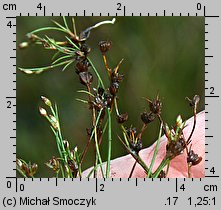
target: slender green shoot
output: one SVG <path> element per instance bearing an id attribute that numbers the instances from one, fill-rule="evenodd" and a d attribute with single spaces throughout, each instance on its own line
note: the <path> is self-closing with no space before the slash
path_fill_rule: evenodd
<path id="1" fill-rule="evenodd" d="M 106 167 L 106 178 L 109 178 L 110 174 L 110 169 L 111 153 L 111 145 L 112 147 L 111 143 L 112 141 L 112 137 L 111 122 L 111 115 L 109 107 L 108 110 L 108 126 L 109 124 L 108 129 L 108 155 Z"/>
<path id="2" fill-rule="evenodd" d="M 160 129 L 158 139 L 156 143 L 156 144 L 153 156 L 151 162 L 147 176 L 147 178 L 150 178 L 152 170 L 153 167 L 156 159 L 157 154 L 159 149 L 159 145 L 162 132 L 162 126 L 163 126 L 161 122 Z"/>

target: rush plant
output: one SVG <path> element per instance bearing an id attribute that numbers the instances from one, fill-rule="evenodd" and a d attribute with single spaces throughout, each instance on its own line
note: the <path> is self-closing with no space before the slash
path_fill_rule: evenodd
<path id="1" fill-rule="evenodd" d="M 94 164 L 87 177 L 97 177 L 97 171 L 100 170 L 103 178 L 107 178 L 111 177 L 111 170 L 110 166 L 112 150 L 112 139 L 119 139 L 126 150 L 134 159 L 134 164 L 128 177 L 132 177 L 136 165 L 139 164 L 146 173 L 147 178 L 167 177 L 171 160 L 186 151 L 189 176 L 191 178 L 191 167 L 198 164 L 202 159 L 191 148 L 192 134 L 194 133 L 196 122 L 196 112 L 199 101 L 199 96 L 195 95 L 192 99 L 187 98 L 193 111 L 194 119 L 194 124 L 190 136 L 186 139 L 183 134 L 185 123 L 179 114 L 174 125 L 171 129 L 162 117 L 162 103 L 159 94 L 151 100 L 146 97 L 148 110 L 141 113 L 140 117 L 143 124 L 140 129 L 127 125 L 128 113 L 120 111 L 118 107 L 119 99 L 118 92 L 123 80 L 126 76 L 122 74 L 121 65 L 123 59 L 119 60 L 114 68 L 110 67 L 108 61 L 106 54 L 111 50 L 112 45 L 112 41 L 100 41 L 98 45 L 101 54 L 101 58 L 106 70 L 108 81 L 106 84 L 101 77 L 99 71 L 95 66 L 90 58 L 91 49 L 87 43 L 93 30 L 104 25 L 113 25 L 116 19 L 102 21 L 78 33 L 77 32 L 74 18 L 72 18 L 72 26 L 69 26 L 64 16 L 63 23 L 53 22 L 55 26 L 46 27 L 37 29 L 27 34 L 28 41 L 22 43 L 17 46 L 21 49 L 27 48 L 31 45 L 40 45 L 45 49 L 50 50 L 54 52 L 51 63 L 47 66 L 34 68 L 20 68 L 18 69 L 26 74 L 39 74 L 51 70 L 56 67 L 60 67 L 62 71 L 67 69 L 74 70 L 83 88 L 77 92 L 85 95 L 84 99 L 78 97 L 76 100 L 87 105 L 91 113 L 91 127 L 87 128 L 87 142 L 83 151 L 79 151 L 77 146 L 73 147 L 73 141 L 64 139 L 61 128 L 58 106 L 48 98 L 40 96 L 43 103 L 39 110 L 40 115 L 47 121 L 50 129 L 54 135 L 55 143 L 57 146 L 59 156 L 55 157 L 52 153 L 52 159 L 45 161 L 45 165 L 54 172 L 54 177 L 71 177 L 69 178 L 81 177 L 85 158 L 89 158 L 87 155 L 89 147 L 93 146 L 95 155 Z M 151 163 L 148 166 L 140 157 L 139 153 L 143 146 L 143 134 L 148 128 L 149 124 L 157 120 L 159 121 L 159 133 Z M 17 170 L 23 177 L 34 177 L 37 171 L 37 164 L 26 163 L 24 160 L 17 158 Z M 166 155 L 157 169 L 153 172 L 153 167 L 158 154 L 160 139 L 163 133 L 167 138 Z M 64 40 L 57 40 L 47 35 L 47 31 L 54 31 L 59 33 L 63 33 Z M 101 153 L 101 144 L 108 144 L 106 163 L 105 165 Z M 116 121 L 121 129 L 121 133 L 115 134 L 112 125 Z M 94 85 L 94 77 L 97 78 L 98 83 Z M 103 140 L 104 135 L 107 131 L 107 139 Z M 42 36 L 38 34 L 45 34 Z"/>

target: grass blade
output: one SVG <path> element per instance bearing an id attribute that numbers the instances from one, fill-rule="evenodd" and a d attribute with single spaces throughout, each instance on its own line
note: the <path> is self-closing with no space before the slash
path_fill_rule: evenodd
<path id="1" fill-rule="evenodd" d="M 81 93 L 85 93 L 93 97 L 95 97 L 93 94 L 88 91 L 84 90 L 80 90 L 76 92 Z"/>
<path id="2" fill-rule="evenodd" d="M 112 135 L 111 131 L 112 133 L 111 128 L 111 115 L 109 107 L 108 109 L 108 126 L 109 124 L 108 129 L 108 155 L 106 167 L 106 178 L 109 178 L 110 174 L 110 169 L 111 153 L 111 146 L 112 138 L 111 133 Z"/>
<path id="3" fill-rule="evenodd" d="M 55 64 L 64 59 L 69 58 L 74 56 L 71 55 L 68 55 L 60 57 L 54 61 L 53 62 L 52 64 Z"/>
<path id="4" fill-rule="evenodd" d="M 30 68 L 20 68 L 18 69 L 24 72 L 24 73 L 31 74 L 35 73 L 38 74 L 44 72 L 42 71 L 50 70 L 56 67 L 64 65 L 70 62 L 71 61 L 73 60 L 69 60 L 67 61 L 66 61 L 56 64 L 44 67 Z"/>
<path id="5" fill-rule="evenodd" d="M 159 147 L 160 140 L 162 132 L 162 124 L 161 122 L 160 129 L 158 139 L 156 143 L 156 145 L 153 156 L 151 162 L 147 176 L 147 178 L 150 178 L 152 169 L 154 164 L 154 162 L 155 162 Z"/>
<path id="6" fill-rule="evenodd" d="M 62 70 L 63 71 L 70 65 L 75 61 L 72 60 L 64 66 Z"/>
<path id="7" fill-rule="evenodd" d="M 66 33 L 67 32 L 63 30 L 63 29 L 55 27 L 42 27 L 44 28 L 40 28 L 32 31 L 27 34 L 28 36 L 28 34 L 32 34 L 44 31 L 50 30 L 54 30 L 64 32 Z"/>

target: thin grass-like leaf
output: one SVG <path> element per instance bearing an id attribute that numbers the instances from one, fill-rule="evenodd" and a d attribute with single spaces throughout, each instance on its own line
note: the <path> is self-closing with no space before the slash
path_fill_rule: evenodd
<path id="1" fill-rule="evenodd" d="M 60 51 L 57 52 L 53 55 L 52 60 L 54 60 L 60 53 Z"/>
<path id="2" fill-rule="evenodd" d="M 93 97 L 95 97 L 93 94 L 88 91 L 84 90 L 80 90 L 76 92 L 81 93 L 85 93 L 92 96 Z"/>
<path id="3" fill-rule="evenodd" d="M 68 29 L 63 26 L 57 22 L 53 20 L 51 21 L 58 26 L 60 28 L 67 32 L 68 32 Z"/>
<path id="4" fill-rule="evenodd" d="M 44 28 L 40 28 L 32 31 L 27 34 L 28 35 L 29 34 L 33 34 L 44 31 L 50 30 L 54 30 L 64 32 L 66 33 L 66 29 L 65 32 L 63 29 L 55 27 L 42 27 Z"/>
<path id="5" fill-rule="evenodd" d="M 71 39 L 66 36 L 65 36 L 68 41 L 78 50 L 80 49 Z"/>
<path id="6" fill-rule="evenodd" d="M 70 30 L 67 23 L 65 16 L 61 17 L 63 18 L 64 24 L 67 30 L 68 28 L 69 32 Z"/>
<path id="7" fill-rule="evenodd" d="M 154 163 L 156 159 L 157 154 L 159 149 L 159 145 L 162 131 L 162 127 L 163 125 L 161 122 L 160 129 L 158 139 L 156 143 L 156 144 L 153 156 L 151 162 L 147 176 L 147 178 L 150 178 L 153 166 L 154 166 Z"/>
<path id="8" fill-rule="evenodd" d="M 69 58 L 74 56 L 71 55 L 68 55 L 60 57 L 59 58 L 55 60 L 52 64 L 55 64 L 64 59 Z"/>
<path id="9" fill-rule="evenodd" d="M 77 37 L 77 33 L 75 23 L 74 17 L 72 17 L 72 24 L 75 36 L 76 35 Z"/>
<path id="10" fill-rule="evenodd" d="M 108 126 L 109 124 L 108 129 L 108 154 L 106 168 L 106 178 L 109 178 L 110 174 L 110 167 L 111 155 L 111 151 L 112 143 L 111 145 L 112 140 L 112 136 L 111 123 L 111 113 L 109 107 L 108 110 Z"/>
<path id="11" fill-rule="evenodd" d="M 63 47 L 59 45 L 55 42 L 56 41 L 52 39 L 47 36 L 46 37 L 49 42 L 49 44 L 50 44 L 56 48 L 56 49 L 65 54 L 73 54 L 74 51 L 69 49 L 65 47 Z"/>
<path id="12" fill-rule="evenodd" d="M 86 104 L 88 104 L 88 101 L 77 98 L 76 99 L 77 101 L 82 102 Z"/>
<path id="13" fill-rule="evenodd" d="M 25 73 L 29 74 L 38 73 L 42 73 L 43 71 L 50 70 L 56 67 L 64 65 L 70 62 L 71 61 L 73 60 L 69 60 L 67 61 L 66 61 L 56 64 L 44 67 L 30 68 L 19 68 L 19 70 L 23 71 Z"/>
<path id="14" fill-rule="evenodd" d="M 71 60 L 70 62 L 65 65 L 62 69 L 62 71 L 65 71 L 67 67 L 73 63 L 75 61 Z"/>
<path id="15" fill-rule="evenodd" d="M 88 58 L 87 58 L 95 73 L 98 78 L 98 80 L 99 80 L 101 85 L 103 89 L 105 89 L 104 84 L 100 76 L 100 75 L 97 70 L 92 61 Z"/>

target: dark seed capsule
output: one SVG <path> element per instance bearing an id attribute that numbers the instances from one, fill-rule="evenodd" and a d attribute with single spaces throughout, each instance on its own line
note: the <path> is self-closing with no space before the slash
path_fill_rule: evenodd
<path id="1" fill-rule="evenodd" d="M 187 157 L 187 163 L 192 164 L 190 165 L 195 165 L 199 164 L 202 160 L 202 157 L 198 156 L 199 155 L 193 152 L 195 151 L 191 150 L 190 150 Z"/>
<path id="2" fill-rule="evenodd" d="M 135 142 L 131 142 L 131 146 L 134 151 L 138 154 L 139 152 L 142 148 L 143 147 L 141 139 L 140 138 Z"/>
<path id="3" fill-rule="evenodd" d="M 119 83 L 115 82 L 114 83 L 113 82 L 109 88 L 109 90 L 112 95 L 116 95 L 116 94 L 118 91 L 119 87 Z"/>
<path id="4" fill-rule="evenodd" d="M 106 106 L 110 108 L 112 104 L 112 96 L 109 94 L 105 94 L 104 99 L 105 97 L 105 100 Z"/>
<path id="5" fill-rule="evenodd" d="M 101 96 L 103 96 L 104 92 L 104 89 L 101 87 L 99 87 L 98 90 L 98 94 Z"/>
<path id="6" fill-rule="evenodd" d="M 158 178 L 166 178 L 166 174 L 162 169 L 160 173 L 158 176 Z"/>
<path id="7" fill-rule="evenodd" d="M 86 43 L 83 43 L 80 48 L 80 49 L 84 54 L 86 56 L 90 53 L 91 49 Z"/>
<path id="8" fill-rule="evenodd" d="M 100 41 L 99 44 L 100 50 L 103 54 L 110 50 L 111 46 L 112 46 L 112 42 L 110 41 Z"/>
<path id="9" fill-rule="evenodd" d="M 192 107 L 198 106 L 196 105 L 199 103 L 200 99 L 201 98 L 197 95 L 195 95 L 192 100 L 187 97 L 186 99 L 189 101 L 189 105 Z"/>
<path id="10" fill-rule="evenodd" d="M 84 72 L 88 71 L 89 66 L 90 68 L 90 64 L 86 59 L 84 60 L 79 60 L 76 64 L 75 69 L 76 67 L 76 73 L 79 74 L 80 72 Z"/>
<path id="11" fill-rule="evenodd" d="M 80 72 L 79 75 L 79 77 L 81 84 L 86 85 L 86 86 L 91 84 L 93 81 L 93 75 L 89 72 Z"/>
<path id="12" fill-rule="evenodd" d="M 168 144 L 167 145 L 166 147 L 167 153 L 166 152 L 167 158 L 173 158 L 183 153 L 183 152 L 185 148 L 186 144 L 183 138 L 181 138 L 176 141 L 172 141 Z"/>
<path id="13" fill-rule="evenodd" d="M 149 105 L 150 111 L 154 113 L 155 114 L 161 114 L 162 104 L 160 100 L 159 99 L 155 99 L 151 102 L 149 102 Z"/>
<path id="14" fill-rule="evenodd" d="M 123 123 L 128 120 L 128 113 L 125 113 L 118 115 L 117 118 L 118 123 L 122 124 Z"/>
<path id="15" fill-rule="evenodd" d="M 151 122 L 155 119 L 155 114 L 151 113 L 153 112 L 147 113 L 148 112 L 145 112 L 141 113 L 141 120 L 146 124 L 150 123 Z"/>
<path id="16" fill-rule="evenodd" d="M 124 75 L 123 74 L 115 73 L 114 74 L 114 70 L 111 76 L 111 80 L 113 84 L 115 82 L 120 83 L 123 79 Z"/>

